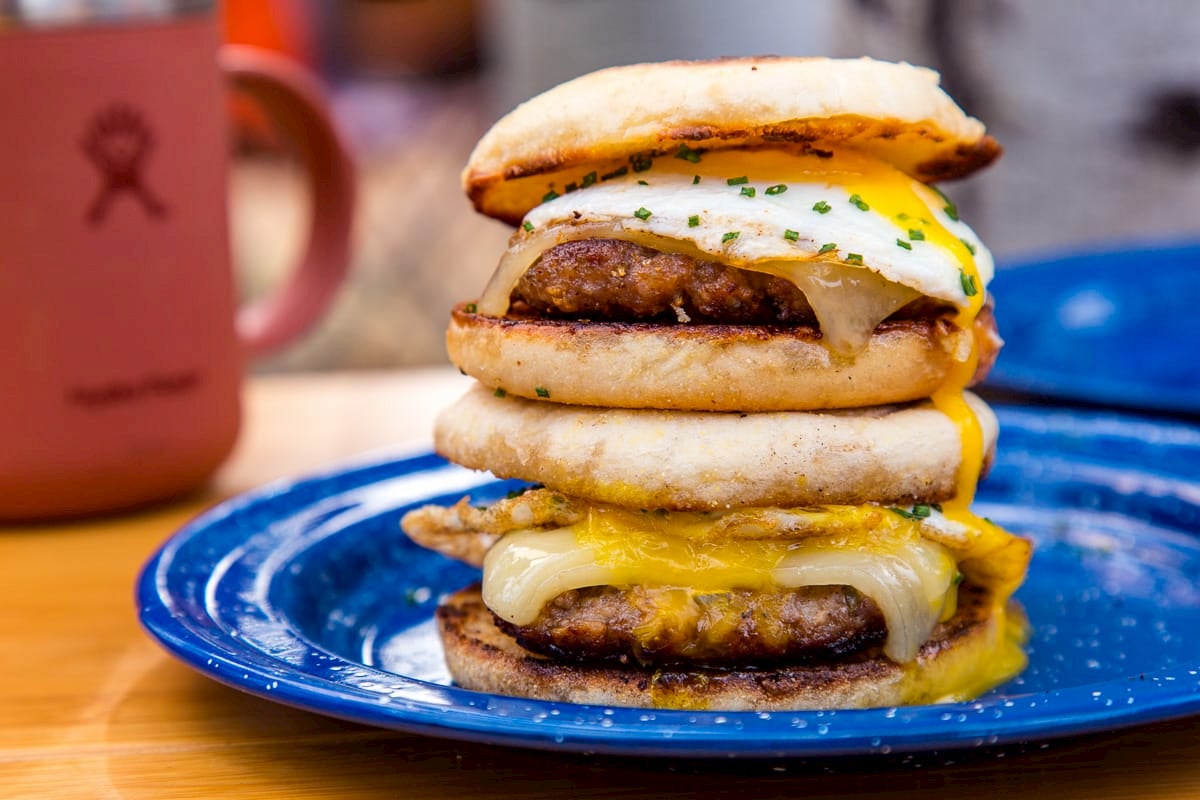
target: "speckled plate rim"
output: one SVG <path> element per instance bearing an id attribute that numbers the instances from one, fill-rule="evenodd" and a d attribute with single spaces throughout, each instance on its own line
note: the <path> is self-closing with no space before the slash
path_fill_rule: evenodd
<path id="1" fill-rule="evenodd" d="M 941 750 L 1032 741 L 1102 731 L 1200 713 L 1200 663 L 1033 693 L 1006 694 L 1003 690 L 971 703 L 860 710 L 759 713 L 650 710 L 546 702 L 479 693 L 425 682 L 370 667 L 326 651 L 290 630 L 285 609 L 262 609 L 305 654 L 297 660 L 292 652 L 266 652 L 195 608 L 185 611 L 170 584 L 182 569 L 201 582 L 218 574 L 232 553 L 218 548 L 205 563 L 180 563 L 180 548 L 236 524 L 265 504 L 335 480 L 341 489 L 387 476 L 418 476 L 449 469 L 437 455 L 425 454 L 398 459 L 383 458 L 293 481 L 277 482 L 220 504 L 184 526 L 149 559 L 136 583 L 140 622 L 168 651 L 209 677 L 250 694 L 317 713 L 384 728 L 456 739 L 531 748 L 633 756 L 804 758 Z M 1000 408 L 1003 427 L 1035 436 L 1053 432 L 1055 426 L 1094 418 L 1103 437 L 1132 436 L 1151 449 L 1172 447 L 1171 424 L 1136 419 L 1127 423 L 1117 416 Z M 465 488 L 488 480 L 474 476 L 457 478 Z"/>
<path id="2" fill-rule="evenodd" d="M 1200 241 L 1187 239 L 1175 241 L 1131 241 L 1103 248 L 1057 252 L 1014 259 L 998 270 L 989 291 L 1001 298 L 996 313 L 1000 330 L 1010 329 L 1003 324 L 1013 305 L 1022 303 L 1044 308 L 1046 293 L 1028 291 L 1030 285 L 1066 287 L 1078 284 L 1081 274 L 1127 275 L 1133 265 L 1155 262 L 1155 279 L 1170 280 L 1170 271 L 1183 269 L 1182 260 L 1200 264 Z M 1091 374 L 1063 368 L 1063 363 L 1050 364 L 1038 359 L 1035 343 L 1024 350 L 1010 342 L 988 376 L 985 387 L 1022 392 L 1061 400 L 1105 404 L 1150 411 L 1200 413 L 1200 389 L 1159 385 L 1137 374 L 1136 367 L 1117 376 Z M 1160 338 L 1155 341 L 1155 347 L 1174 346 L 1188 349 L 1179 354 L 1185 358 L 1193 357 L 1190 342 L 1164 341 Z M 1181 306 L 1194 315 L 1195 298 L 1180 295 Z"/>

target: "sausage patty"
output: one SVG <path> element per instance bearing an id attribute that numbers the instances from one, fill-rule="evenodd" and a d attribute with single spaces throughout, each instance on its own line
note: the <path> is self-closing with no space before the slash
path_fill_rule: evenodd
<path id="1" fill-rule="evenodd" d="M 680 588 L 635 586 L 627 588 L 593 587 L 565 592 L 549 603 L 534 623 L 519 627 L 497 618 L 497 624 L 527 650 L 567 661 L 652 665 L 693 664 L 719 667 L 826 661 L 884 643 L 887 628 L 878 605 L 849 586 L 813 586 L 793 590 L 704 592 Z"/>
<path id="2" fill-rule="evenodd" d="M 511 296 L 512 312 L 518 315 L 601 319 L 619 321 L 652 320 L 733 324 L 796 325 L 816 326 L 817 320 L 803 292 L 787 279 L 676 253 L 667 253 L 623 240 L 593 239 L 562 243 L 546 251 L 522 277 Z M 935 317 L 950 307 L 930 298 L 919 298 L 898 311 L 891 319 L 911 319 Z"/>

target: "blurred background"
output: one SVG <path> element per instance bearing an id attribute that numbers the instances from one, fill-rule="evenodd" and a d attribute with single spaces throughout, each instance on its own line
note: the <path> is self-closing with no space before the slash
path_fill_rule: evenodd
<path id="1" fill-rule="evenodd" d="M 445 363 L 442 336 L 450 306 L 479 293 L 507 240 L 509 228 L 475 214 L 461 193 L 458 176 L 475 141 L 490 124 L 520 101 L 561 81 L 604 66 L 650 60 L 758 54 L 872 56 L 929 65 L 942 71 L 945 88 L 971 113 L 982 118 L 1006 149 L 1006 157 L 981 176 L 944 187 L 1004 265 L 1030 256 L 1140 241 L 1194 239 L 1200 231 L 1200 15 L 1193 0 L 1133 4 L 1115 0 L 709 0 L 225 0 L 227 38 L 279 50 L 312 67 L 323 79 L 360 168 L 360 195 L 352 275 L 330 315 L 300 344 L 257 366 L 260 371 L 354 369 Z M 232 185 L 234 249 L 245 293 L 252 296 L 277 282 L 303 237 L 309 200 L 299 170 L 287 156 L 287 143 L 263 126 L 240 139 Z"/>

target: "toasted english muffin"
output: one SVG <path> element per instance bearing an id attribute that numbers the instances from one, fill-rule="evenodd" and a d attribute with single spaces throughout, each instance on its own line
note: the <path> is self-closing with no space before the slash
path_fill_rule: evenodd
<path id="1" fill-rule="evenodd" d="M 827 412 L 767 412 L 752 414 L 618 409 L 567 405 L 502 396 L 478 384 L 440 414 L 435 425 L 436 452 L 465 467 L 490 470 L 498 476 L 545 484 L 572 496 L 636 508 L 702 510 L 755 506 L 789 507 L 832 504 L 937 502 L 952 497 L 963 448 L 957 426 L 929 403 Z M 999 429 L 994 413 L 982 400 L 968 392 L 967 398 L 983 429 L 983 453 L 991 453 Z"/>
<path id="2" fill-rule="evenodd" d="M 819 332 L 811 327 L 637 323 L 488 317 L 471 311 L 462 303 L 453 311 L 446 338 L 451 362 L 490 389 L 533 400 L 546 393 L 552 402 L 609 407 L 751 412 L 835 409 L 902 403 L 928 397 L 945 382 L 960 348 L 968 346 L 967 334 L 946 318 L 895 321 L 881 325 L 855 359 L 840 358 L 822 345 Z M 1001 344 L 990 311 L 977 317 L 974 333 L 982 348 L 975 381 L 985 377 Z"/>

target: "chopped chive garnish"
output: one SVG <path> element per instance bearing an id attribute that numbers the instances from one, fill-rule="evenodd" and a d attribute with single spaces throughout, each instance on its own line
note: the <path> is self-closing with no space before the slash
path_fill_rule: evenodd
<path id="1" fill-rule="evenodd" d="M 639 179 L 637 183 L 640 185 L 644 186 L 648 186 L 649 185 L 647 181 Z"/>
<path id="2" fill-rule="evenodd" d="M 502 398 L 506 397 L 507 393 L 505 389 L 499 387 L 494 390 L 494 396 L 498 398 Z"/>
<path id="3" fill-rule="evenodd" d="M 727 185 L 731 186 L 747 184 L 748 182 L 748 176 L 738 176 L 740 177 L 728 178 L 727 181 Z"/>
<path id="4" fill-rule="evenodd" d="M 721 241 L 723 244 L 738 238 L 740 231 L 731 231 L 723 234 Z"/>
<path id="5" fill-rule="evenodd" d="M 531 222 L 527 221 L 523 221 L 522 228 L 527 232 L 531 232 L 535 229 Z"/>
<path id="6" fill-rule="evenodd" d="M 910 219 L 910 215 L 905 212 L 901 212 L 896 215 L 896 219 L 900 221 L 905 221 Z"/>
<path id="7" fill-rule="evenodd" d="M 912 250 L 912 245 L 909 243 L 901 239 L 897 239 L 896 244 L 900 247 L 907 250 Z"/>
<path id="8" fill-rule="evenodd" d="M 582 178 L 581 185 L 584 189 L 596 183 L 598 179 L 596 171 L 591 171 Z"/>
<path id="9" fill-rule="evenodd" d="M 976 250 L 975 246 L 965 239 L 960 239 L 960 241 L 972 256 L 976 255 Z"/>
<path id="10" fill-rule="evenodd" d="M 943 506 L 939 503 L 930 503 L 930 507 L 940 513 L 943 512 Z"/>
<path id="11" fill-rule="evenodd" d="M 652 214 L 649 210 L 644 207 L 640 207 L 639 209 L 634 212 L 634 216 L 644 221 L 648 219 Z"/>
<path id="12" fill-rule="evenodd" d="M 890 507 L 889 510 L 906 519 L 915 520 L 921 520 L 929 517 L 931 513 L 931 506 L 928 504 L 917 504 L 912 506 L 911 510 L 897 507 Z"/>
<path id="13" fill-rule="evenodd" d="M 468 303 L 465 307 L 465 312 L 473 314 L 477 312 L 477 305 L 474 303 Z"/>
<path id="14" fill-rule="evenodd" d="M 681 144 L 679 149 L 675 156 L 677 158 L 685 160 L 694 163 L 698 163 L 700 160 L 701 151 L 690 148 L 685 144 Z"/>
<path id="15" fill-rule="evenodd" d="M 550 398 L 550 393 L 548 389 L 544 387 L 539 386 L 535 388 L 535 393 L 537 397 L 542 398 Z"/>
<path id="16" fill-rule="evenodd" d="M 967 297 L 972 297 L 979 293 L 974 276 L 968 274 L 964 271 L 960 270 L 961 282 L 962 290 Z"/>
<path id="17" fill-rule="evenodd" d="M 818 251 L 818 255 L 828 253 L 837 249 L 836 243 L 829 242 L 831 243 L 826 243 L 821 246 Z"/>
<path id="18" fill-rule="evenodd" d="M 559 197 L 560 196 L 555 190 L 551 189 L 543 196 L 542 201 L 543 203 L 551 201 Z"/>
<path id="19" fill-rule="evenodd" d="M 700 222 L 699 215 L 692 215 L 688 217 L 688 227 L 695 227 L 699 226 Z"/>
<path id="20" fill-rule="evenodd" d="M 956 204 L 945 195 L 940 189 L 935 186 L 930 186 L 933 191 L 938 194 L 944 203 L 943 211 L 952 221 L 959 221 Z"/>
<path id="21" fill-rule="evenodd" d="M 926 239 L 924 231 L 917 229 L 909 229 L 908 234 L 910 241 L 922 241 Z"/>
<path id="22" fill-rule="evenodd" d="M 700 183 L 700 176 L 698 175 L 694 175 L 692 183 L 695 185 Z"/>
<path id="23" fill-rule="evenodd" d="M 863 265 L 863 258 L 861 254 L 855 253 L 847 253 L 845 260 L 848 263 L 859 265 Z"/>
<path id="24" fill-rule="evenodd" d="M 827 214 L 832 208 L 826 201 L 822 200 L 815 203 L 811 209 L 821 214 Z"/>
<path id="25" fill-rule="evenodd" d="M 788 187 L 784 184 L 778 184 L 767 187 L 764 192 L 768 195 L 777 195 L 787 191 Z"/>
<path id="26" fill-rule="evenodd" d="M 649 154 L 643 153 L 631 155 L 630 162 L 632 167 L 635 172 L 641 172 L 650 169 L 652 165 L 652 158 Z"/>
<path id="27" fill-rule="evenodd" d="M 740 195 L 747 197 L 752 198 L 756 196 L 756 189 L 751 186 L 743 186 L 740 191 Z"/>
<path id="28" fill-rule="evenodd" d="M 578 185 L 574 182 L 567 184 L 564 189 L 565 193 L 570 193 L 575 191 L 578 189 Z"/>
<path id="29" fill-rule="evenodd" d="M 857 208 L 861 211 L 868 211 L 870 207 L 861 197 L 859 194 L 853 194 L 849 199 L 849 203 Z"/>
<path id="30" fill-rule="evenodd" d="M 798 241 L 799 234 L 798 231 L 790 229 L 786 229 L 783 235 L 785 239 L 789 241 L 794 242 Z"/>
<path id="31" fill-rule="evenodd" d="M 621 177 L 627 174 L 629 170 L 627 166 L 621 166 L 614 170 L 601 176 L 601 180 L 607 181 L 614 178 Z"/>

